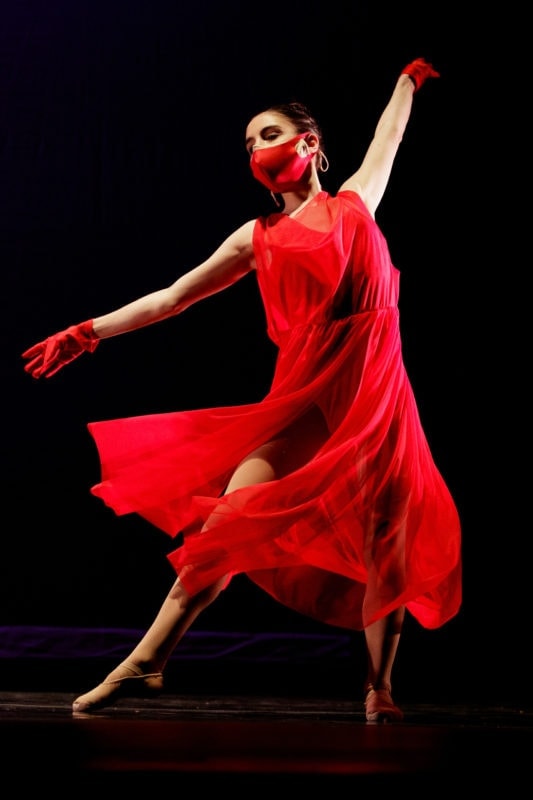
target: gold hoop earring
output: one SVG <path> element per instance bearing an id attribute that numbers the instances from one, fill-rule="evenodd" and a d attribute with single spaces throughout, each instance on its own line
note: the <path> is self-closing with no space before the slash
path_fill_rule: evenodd
<path id="1" fill-rule="evenodd" d="M 319 157 L 320 155 L 319 161 L 318 168 L 320 172 L 324 173 L 328 171 L 329 167 L 330 166 L 329 161 L 324 153 L 320 150 L 319 153 Z"/>

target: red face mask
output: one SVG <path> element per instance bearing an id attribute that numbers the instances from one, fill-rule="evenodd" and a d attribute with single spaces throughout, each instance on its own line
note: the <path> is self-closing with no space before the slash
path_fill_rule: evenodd
<path id="1" fill-rule="evenodd" d="M 277 193 L 292 191 L 299 188 L 301 179 L 314 155 L 309 150 L 301 155 L 297 151 L 296 146 L 298 142 L 306 137 L 309 133 L 302 133 L 289 140 L 278 145 L 256 149 L 252 154 L 250 164 L 253 176 L 271 191 Z"/>

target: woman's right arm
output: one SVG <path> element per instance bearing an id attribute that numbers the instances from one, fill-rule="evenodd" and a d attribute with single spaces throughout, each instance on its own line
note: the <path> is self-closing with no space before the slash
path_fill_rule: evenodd
<path id="1" fill-rule="evenodd" d="M 180 313 L 193 304 L 228 287 L 254 268 L 252 245 L 252 237 L 255 221 L 251 220 L 236 230 L 202 263 L 184 274 L 169 286 L 146 295 L 111 312 L 93 319 L 93 331 L 99 339 L 107 338 L 143 327 L 166 319 Z"/>
<path id="2" fill-rule="evenodd" d="M 255 220 L 250 220 L 235 231 L 203 262 L 180 277 L 170 286 L 148 294 L 106 314 L 69 327 L 28 348 L 22 355 L 26 362 L 24 370 L 35 378 L 50 377 L 84 352 L 94 352 L 100 340 L 138 329 L 174 316 L 200 300 L 216 293 L 236 282 L 255 267 L 253 255 L 252 240 Z"/>

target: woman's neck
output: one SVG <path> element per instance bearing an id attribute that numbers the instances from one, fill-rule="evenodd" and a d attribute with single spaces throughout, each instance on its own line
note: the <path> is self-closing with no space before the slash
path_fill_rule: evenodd
<path id="1" fill-rule="evenodd" d="M 298 213 L 321 191 L 321 186 L 318 184 L 299 192 L 287 192 L 282 195 L 284 204 L 283 213 L 290 216 L 294 216 Z"/>

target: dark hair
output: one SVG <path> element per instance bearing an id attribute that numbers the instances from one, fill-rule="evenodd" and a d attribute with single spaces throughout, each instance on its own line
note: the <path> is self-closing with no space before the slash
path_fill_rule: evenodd
<path id="1" fill-rule="evenodd" d="M 298 134 L 310 131 L 318 137 L 319 143 L 319 149 L 323 152 L 324 147 L 323 136 L 320 126 L 305 105 L 296 101 L 273 105 L 264 110 L 267 112 L 273 112 L 285 116 L 294 126 Z"/>

